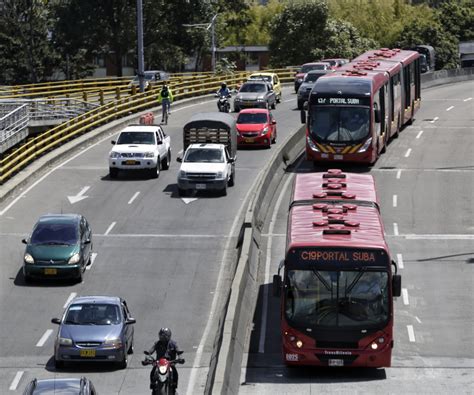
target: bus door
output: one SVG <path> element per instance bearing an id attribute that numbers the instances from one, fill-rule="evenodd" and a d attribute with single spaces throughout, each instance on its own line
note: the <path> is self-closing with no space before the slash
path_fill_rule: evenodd
<path id="1" fill-rule="evenodd" d="M 374 96 L 373 111 L 374 109 L 374 140 L 375 138 L 377 156 L 382 151 L 385 146 L 385 129 L 386 117 L 384 109 L 384 91 L 383 87 L 375 93 Z M 379 120 L 375 115 L 376 111 L 379 113 Z"/>

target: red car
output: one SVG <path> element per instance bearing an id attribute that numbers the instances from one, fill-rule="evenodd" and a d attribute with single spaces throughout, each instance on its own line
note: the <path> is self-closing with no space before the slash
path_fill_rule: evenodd
<path id="1" fill-rule="evenodd" d="M 238 134 L 238 145 L 242 146 L 245 145 L 252 145 L 265 146 L 270 148 L 271 144 L 276 142 L 277 132 L 276 121 L 274 118 L 272 113 L 267 109 L 262 109 L 253 108 L 249 109 L 245 109 L 241 110 L 238 116 L 236 125 Z"/>

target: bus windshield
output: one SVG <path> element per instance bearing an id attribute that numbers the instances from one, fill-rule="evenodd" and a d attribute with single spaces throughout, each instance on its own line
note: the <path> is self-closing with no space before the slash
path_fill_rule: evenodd
<path id="1" fill-rule="evenodd" d="M 323 106 L 311 106 L 311 117 L 310 130 L 312 137 L 323 142 L 351 142 L 358 141 L 365 138 L 369 135 L 369 121 L 370 119 L 368 107 Z"/>
<path id="2" fill-rule="evenodd" d="M 386 324 L 389 318 L 389 300 L 388 273 L 384 271 L 377 271 L 363 269 L 347 271 L 288 270 L 285 304 L 285 313 L 289 322 L 295 326 L 314 327 L 364 328 L 380 326 Z"/>

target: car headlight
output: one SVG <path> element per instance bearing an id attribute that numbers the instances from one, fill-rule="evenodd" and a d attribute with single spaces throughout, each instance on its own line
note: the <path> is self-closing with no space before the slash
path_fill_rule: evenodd
<path id="1" fill-rule="evenodd" d="M 313 151 L 320 152 L 320 151 L 314 143 L 310 136 L 307 136 L 307 142 L 310 147 Z"/>
<path id="2" fill-rule="evenodd" d="M 263 102 L 266 100 L 263 98 L 257 98 L 257 102 Z"/>
<path id="3" fill-rule="evenodd" d="M 372 142 L 372 138 L 371 136 L 357 152 L 359 153 L 363 153 L 364 152 L 368 150 L 366 149 L 368 149 Z"/>
<path id="4" fill-rule="evenodd" d="M 218 179 L 222 179 L 223 177 L 223 173 L 224 172 L 220 171 L 216 173 L 216 178 Z"/>
<path id="5" fill-rule="evenodd" d="M 160 374 L 166 374 L 167 370 L 167 366 L 161 365 L 160 367 L 159 365 L 159 370 Z"/>
<path id="6" fill-rule="evenodd" d="M 186 178 L 187 176 L 186 172 L 182 170 L 180 170 L 179 173 L 179 178 Z"/>
<path id="7" fill-rule="evenodd" d="M 103 344 L 104 348 L 114 348 L 114 349 L 118 348 L 122 348 L 123 344 L 121 339 L 119 338 L 114 338 L 110 339 L 106 339 L 104 343 Z"/>
<path id="8" fill-rule="evenodd" d="M 29 264 L 35 264 L 34 259 L 31 254 L 27 253 L 25 253 L 24 257 L 24 261 Z"/>
<path id="9" fill-rule="evenodd" d="M 77 253 L 75 254 L 69 259 L 68 264 L 75 264 L 79 262 L 80 260 L 80 255 L 81 254 Z"/>
<path id="10" fill-rule="evenodd" d="M 236 97 L 234 101 L 236 102 L 240 102 L 242 99 L 240 97 Z"/>
<path id="11" fill-rule="evenodd" d="M 65 346 L 72 346 L 73 343 L 72 340 L 73 339 L 67 338 L 60 337 L 59 340 L 59 344 Z"/>
<path id="12" fill-rule="evenodd" d="M 268 133 L 269 129 L 268 125 L 267 127 L 263 128 L 263 130 L 261 132 L 262 135 L 266 135 L 264 134 Z"/>
<path id="13" fill-rule="evenodd" d="M 111 152 L 110 153 L 109 157 L 113 159 L 120 158 L 120 153 L 118 152 L 113 151 Z"/>
<path id="14" fill-rule="evenodd" d="M 153 158 L 154 156 L 154 152 L 150 151 L 151 152 L 145 152 L 144 155 L 145 158 Z"/>

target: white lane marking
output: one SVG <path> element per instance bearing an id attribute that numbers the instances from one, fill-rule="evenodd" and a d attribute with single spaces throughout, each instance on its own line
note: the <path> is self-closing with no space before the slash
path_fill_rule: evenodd
<path id="1" fill-rule="evenodd" d="M 408 234 L 402 236 L 406 238 L 406 239 L 413 240 L 474 240 L 474 234 Z"/>
<path id="2" fill-rule="evenodd" d="M 212 301 L 211 307 L 205 328 L 195 355 L 188 382 L 186 393 L 188 395 L 192 395 L 195 393 L 196 381 L 196 376 L 201 366 L 201 361 L 204 350 L 204 346 L 207 342 L 216 311 L 217 309 L 218 301 L 221 297 L 220 292 L 216 292 L 223 286 L 225 264 L 220 264 L 219 272 L 216 284 L 215 291 Z M 234 250 L 231 247 L 232 236 L 235 232 L 238 225 L 240 216 L 246 205 L 242 204 L 234 218 L 232 226 L 228 235 L 221 262 L 226 262 L 228 251 Z M 254 183 L 252 184 L 242 202 L 246 202 L 252 192 Z M 260 173 L 258 173 L 254 180 L 259 179 Z M 224 276 L 228 276 L 226 272 Z"/>
<path id="3" fill-rule="evenodd" d="M 140 192 L 139 190 L 138 192 L 136 192 L 128 202 L 129 205 L 132 204 L 135 199 L 139 196 Z"/>
<path id="4" fill-rule="evenodd" d="M 451 106 L 447 108 L 446 111 L 449 111 L 453 109 L 454 107 L 455 106 Z"/>
<path id="5" fill-rule="evenodd" d="M 397 254 L 397 258 L 398 268 L 403 269 L 404 267 L 403 257 L 402 254 Z"/>
<path id="6" fill-rule="evenodd" d="M 422 323 L 420 319 L 416 316 L 415 317 L 415 318 L 418 322 L 419 323 L 421 324 Z"/>
<path id="7" fill-rule="evenodd" d="M 63 307 L 64 308 L 66 308 L 71 301 L 78 295 L 76 294 L 78 293 L 72 292 L 67 299 Z"/>
<path id="8" fill-rule="evenodd" d="M 407 327 L 409 339 L 410 342 L 414 342 L 416 341 L 415 339 L 415 335 L 414 330 L 412 325 L 407 325 Z"/>
<path id="9" fill-rule="evenodd" d="M 122 238 L 143 238 L 147 237 L 154 238 L 204 238 L 225 239 L 229 237 L 229 236 L 218 234 L 204 234 L 200 235 L 186 234 L 109 234 L 105 233 L 103 234 L 95 234 L 94 237 L 102 237 L 115 238 L 113 237 Z"/>
<path id="10" fill-rule="evenodd" d="M 409 157 L 410 154 L 412 150 L 410 147 L 405 154 L 405 157 Z"/>
<path id="11" fill-rule="evenodd" d="M 409 291 L 405 288 L 402 289 L 402 293 L 403 301 L 404 305 L 409 305 L 408 292 Z"/>
<path id="12" fill-rule="evenodd" d="M 396 236 L 400 235 L 399 234 L 398 224 L 397 223 L 393 223 L 394 235 Z"/>
<path id="13" fill-rule="evenodd" d="M 431 123 L 433 123 L 439 119 L 439 117 L 437 117 L 433 118 L 430 122 Z"/>
<path id="14" fill-rule="evenodd" d="M 52 329 L 48 329 L 43 335 L 36 345 L 36 347 L 42 347 L 46 342 L 49 337 L 53 332 L 53 330 Z"/>
<path id="15" fill-rule="evenodd" d="M 423 130 L 422 130 L 417 134 L 416 139 L 419 139 L 423 133 Z"/>
<path id="16" fill-rule="evenodd" d="M 259 353 L 264 353 L 265 349 L 266 329 L 267 325 L 268 303 L 268 286 L 264 289 L 263 300 L 263 305 L 262 310 L 260 331 L 259 344 Z M 280 208 L 285 192 L 288 188 L 289 184 L 293 177 L 288 177 L 283 187 L 280 192 L 280 194 L 274 207 L 271 219 L 269 226 L 269 233 L 272 234 L 276 223 L 276 218 Z M 268 237 L 267 246 L 265 268 L 265 280 L 264 284 L 270 284 L 270 267 L 272 256 L 271 257 L 272 241 L 272 237 Z"/>
<path id="17" fill-rule="evenodd" d="M 400 168 L 397 172 L 396 177 L 398 179 L 402 178 L 401 177 L 402 170 Z"/>
<path id="18" fill-rule="evenodd" d="M 17 371 L 17 372 L 9 388 L 9 390 L 14 391 L 16 390 L 21 379 L 24 373 L 24 371 Z"/>
<path id="19" fill-rule="evenodd" d="M 89 197 L 84 195 L 90 188 L 90 186 L 85 186 L 85 187 L 81 189 L 81 191 L 77 194 L 73 196 L 67 196 L 70 203 L 73 204 Z"/>
<path id="20" fill-rule="evenodd" d="M 186 204 L 188 204 L 194 201 L 198 200 L 198 198 L 181 198 L 182 201 Z"/>
<path id="21" fill-rule="evenodd" d="M 89 265 L 87 267 L 86 265 L 86 270 L 90 270 L 92 267 L 98 254 L 93 252 L 91 255 L 91 261 Z"/>
<path id="22" fill-rule="evenodd" d="M 393 195 L 393 207 L 397 207 L 397 195 Z"/>
<path id="23" fill-rule="evenodd" d="M 1 211 L 0 212 L 0 216 L 2 216 L 14 205 L 21 199 L 25 197 L 28 192 L 41 182 L 52 173 L 57 170 L 61 168 L 68 163 L 72 161 L 84 153 L 99 145 L 105 141 L 109 140 L 111 135 L 114 135 L 118 133 L 118 131 L 116 132 L 108 133 L 107 136 L 101 139 L 95 143 L 83 149 L 79 152 L 52 169 L 45 174 L 36 181 L 26 189 Z M 205 101 L 185 106 L 180 107 L 173 111 L 178 111 L 193 107 L 198 106 L 205 104 L 212 103 L 214 100 Z"/>
<path id="24" fill-rule="evenodd" d="M 108 235 L 109 233 L 113 228 L 116 224 L 116 222 L 112 222 L 110 226 L 109 226 L 104 234 L 104 235 Z"/>
<path id="25" fill-rule="evenodd" d="M 472 97 L 470 97 L 463 100 L 465 102 L 472 100 Z"/>

